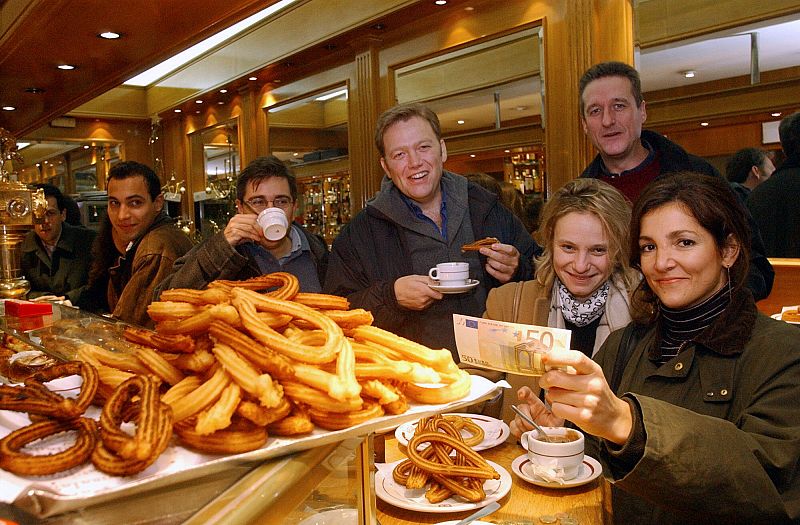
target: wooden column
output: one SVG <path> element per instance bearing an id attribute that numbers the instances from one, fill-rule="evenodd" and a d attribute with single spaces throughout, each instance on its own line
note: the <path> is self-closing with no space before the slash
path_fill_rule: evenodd
<path id="1" fill-rule="evenodd" d="M 548 194 L 552 192 L 570 180 L 577 178 L 596 153 L 592 145 L 583 133 L 579 112 L 579 97 L 578 82 L 584 71 L 594 64 L 610 60 L 618 60 L 633 64 L 633 29 L 632 8 L 629 0 L 563 0 L 564 8 L 553 12 L 545 20 L 545 61 L 546 91 L 545 108 L 546 114 L 545 141 L 548 169 Z"/>
<path id="2" fill-rule="evenodd" d="M 350 191 L 351 195 L 351 212 L 354 214 L 362 208 L 367 200 L 378 191 L 382 174 L 379 162 L 379 155 L 373 144 L 374 127 L 379 113 L 378 102 L 379 87 L 378 83 L 379 79 L 378 53 L 375 47 L 377 41 L 372 39 L 365 42 L 367 49 L 355 56 L 355 77 L 349 86 L 349 152 L 351 171 Z"/>
<path id="3" fill-rule="evenodd" d="M 238 117 L 238 130 L 239 152 L 241 168 L 237 168 L 236 172 L 238 175 L 242 168 L 258 156 L 257 137 L 257 116 L 260 111 L 257 94 L 255 90 L 247 85 L 240 89 L 242 111 Z"/>

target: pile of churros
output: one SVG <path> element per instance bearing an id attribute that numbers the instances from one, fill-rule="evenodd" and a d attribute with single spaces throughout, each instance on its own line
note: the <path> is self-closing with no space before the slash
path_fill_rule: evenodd
<path id="1" fill-rule="evenodd" d="M 489 479 L 499 479 L 500 475 L 491 465 L 465 442 L 454 418 L 436 415 L 420 420 L 414 435 L 407 445 L 406 453 L 409 458 L 397 464 L 392 473 L 395 482 L 410 489 L 421 489 L 427 487 L 425 497 L 431 503 L 438 503 L 452 496 L 459 496 L 469 502 L 477 502 L 485 499 L 484 482 Z M 480 436 L 479 444 L 483 437 L 482 433 L 475 432 L 470 440 L 471 443 Z"/>
<path id="2" fill-rule="evenodd" d="M 153 463 L 174 435 L 185 446 L 205 453 L 236 454 L 264 447 L 269 435 L 294 436 L 311 433 L 315 427 L 331 430 L 344 429 L 385 414 L 399 414 L 407 410 L 410 402 L 439 405 L 463 398 L 471 391 L 471 377 L 456 366 L 448 349 L 433 350 L 371 325 L 373 315 L 362 309 L 350 309 L 346 298 L 321 294 L 300 293 L 297 278 L 287 273 L 275 273 L 244 281 L 214 281 L 206 290 L 167 289 L 147 310 L 156 324 L 156 332 L 130 327 L 124 332 L 131 351 L 117 352 L 86 343 L 77 348 L 77 362 L 69 365 L 84 377 L 80 403 L 88 396 L 103 409 L 98 423 L 82 416 L 84 409 L 65 408 L 70 401 L 56 394 L 46 395 L 36 381 L 21 387 L 3 387 L 0 409 L 30 409 L 29 391 L 37 390 L 36 404 L 51 406 L 29 411 L 33 419 L 48 421 L 47 433 L 79 431 L 83 461 L 87 460 L 86 450 L 97 468 L 112 475 L 130 475 Z M 52 473 L 43 465 L 47 460 L 31 461 L 32 455 L 20 450 L 41 434 L 26 432 L 23 438 L 3 439 L 15 465 L 9 470 L 31 474 Z M 72 466 L 78 457 L 71 448 L 62 467 Z M 135 434 L 121 430 L 128 421 L 135 430 Z M 21 397 L 28 401 L 14 407 L 12 401 Z M 14 468 L 20 463 L 34 466 L 27 469 Z"/>

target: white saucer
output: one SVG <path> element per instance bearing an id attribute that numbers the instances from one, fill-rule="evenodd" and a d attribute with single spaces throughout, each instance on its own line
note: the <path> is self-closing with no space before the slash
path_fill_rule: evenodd
<path id="1" fill-rule="evenodd" d="M 514 473 L 521 478 L 535 485 L 546 488 L 557 489 L 571 488 L 583 485 L 592 481 L 599 477 L 602 472 L 602 467 L 598 461 L 590 456 L 585 455 L 584 460 L 577 477 L 563 483 L 545 481 L 532 473 L 532 466 L 526 454 L 522 454 L 513 461 L 511 466 Z"/>
<path id="2" fill-rule="evenodd" d="M 481 281 L 473 279 L 468 279 L 466 284 L 462 285 L 454 286 L 447 286 L 436 284 L 429 284 L 430 288 L 444 294 L 457 294 L 466 292 L 476 287 Z"/>
<path id="3" fill-rule="evenodd" d="M 510 434 L 509 426 L 501 420 L 480 414 L 454 413 L 445 415 L 453 415 L 470 418 L 484 430 L 484 439 L 478 444 L 472 447 L 474 451 L 482 451 L 493 447 L 505 442 Z M 415 433 L 418 421 L 410 421 L 398 426 L 395 430 L 395 436 L 399 445 L 406 446 Z M 462 436 L 467 437 L 469 433 L 462 430 Z"/>

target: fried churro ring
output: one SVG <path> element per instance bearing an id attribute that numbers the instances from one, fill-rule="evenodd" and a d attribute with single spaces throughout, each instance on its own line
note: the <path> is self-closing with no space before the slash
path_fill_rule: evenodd
<path id="1" fill-rule="evenodd" d="M 26 378 L 23 387 L 10 387 L 4 385 L 0 391 L 0 409 L 29 412 L 28 413 L 60 419 L 69 419 L 81 416 L 94 398 L 99 382 L 99 378 L 96 368 L 90 364 L 79 361 L 70 361 L 49 366 L 40 370 Z M 83 382 L 78 396 L 74 399 L 66 398 L 48 389 L 44 384 L 55 379 L 79 374 Z"/>
<path id="2" fill-rule="evenodd" d="M 400 353 L 405 360 L 420 362 L 431 367 L 438 372 L 447 371 L 452 371 L 456 366 L 449 350 L 444 349 L 434 350 L 412 341 L 396 335 L 390 332 L 371 325 L 362 325 L 353 329 L 352 336 L 355 341 L 374 342 L 392 349 Z"/>
<path id="3" fill-rule="evenodd" d="M 123 335 L 126 340 L 146 346 L 152 347 L 165 352 L 174 353 L 193 353 L 195 350 L 195 343 L 194 339 L 186 335 L 179 334 L 171 335 L 161 334 L 148 330 L 129 326 L 125 328 Z"/>
<path id="4" fill-rule="evenodd" d="M 313 406 L 309 406 L 307 410 L 312 422 L 323 429 L 332 430 L 338 430 L 350 427 L 376 417 L 382 416 L 384 412 L 380 404 L 371 402 L 365 402 L 360 410 L 345 412 L 330 412 L 319 409 Z"/>
<path id="5" fill-rule="evenodd" d="M 321 310 L 349 310 L 350 306 L 348 299 L 344 297 L 333 295 L 317 293 L 301 293 L 296 294 L 292 300 L 310 307 Z"/>
<path id="6" fill-rule="evenodd" d="M 137 352 L 136 357 L 148 371 L 160 378 L 163 381 L 171 385 L 175 385 L 184 379 L 184 375 L 180 370 L 170 363 L 162 356 L 152 349 L 147 347 L 141 347 Z"/>
<path id="7" fill-rule="evenodd" d="M 147 312 L 151 319 L 156 322 L 169 321 L 173 321 L 188 318 L 196 315 L 208 308 L 206 307 L 183 302 L 165 301 L 154 301 L 148 305 Z"/>
<path id="8" fill-rule="evenodd" d="M 265 296 L 249 290 L 239 289 L 234 289 L 232 302 L 239 312 L 242 322 L 246 328 L 257 340 L 278 352 L 297 361 L 313 364 L 326 363 L 333 361 L 339 353 L 344 340 L 344 335 L 340 327 L 328 317 L 306 306 Z M 310 346 L 293 342 L 260 322 L 256 315 L 256 310 L 269 311 L 275 313 L 285 313 L 304 320 L 323 330 L 326 335 L 326 343 L 321 346 Z"/>
<path id="9" fill-rule="evenodd" d="M 210 304 L 219 304 L 227 302 L 230 295 L 220 288 L 211 288 L 204 290 L 200 290 L 181 288 L 163 290 L 158 298 L 162 301 L 183 302 L 200 306 Z"/>
<path id="10" fill-rule="evenodd" d="M 268 293 L 272 297 L 284 300 L 291 300 L 295 297 L 299 290 L 299 280 L 292 274 L 285 272 L 276 272 L 267 274 L 240 281 L 220 280 L 216 280 L 210 283 L 208 288 L 220 288 L 229 293 L 234 289 L 243 289 L 256 291 L 274 287 L 280 287 Z"/>
<path id="11" fill-rule="evenodd" d="M 227 372 L 220 366 L 210 378 L 194 390 L 174 400 L 164 401 L 172 408 L 174 421 L 179 422 L 184 420 L 199 412 L 209 406 L 217 400 L 226 386 L 230 383 L 231 379 Z"/>
<path id="12" fill-rule="evenodd" d="M 314 429 L 314 424 L 306 411 L 295 405 L 292 409 L 290 415 L 268 425 L 267 429 L 270 434 L 287 437 L 291 436 L 307 434 L 311 433 Z"/>
<path id="13" fill-rule="evenodd" d="M 471 376 L 464 370 L 458 372 L 458 379 L 453 383 L 440 387 L 434 388 L 430 388 L 411 383 L 407 383 L 403 385 L 403 391 L 410 399 L 419 403 L 428 404 L 442 404 L 451 402 L 462 398 L 469 394 L 471 387 Z"/>
<path id="14" fill-rule="evenodd" d="M 295 377 L 295 371 L 291 362 L 285 357 L 279 353 L 258 343 L 247 335 L 219 321 L 214 321 L 209 328 L 209 333 L 213 339 L 219 343 L 235 348 L 260 369 L 268 373 L 273 377 L 280 380 Z"/>
<path id="15" fill-rule="evenodd" d="M 182 444 L 188 447 L 205 453 L 216 454 L 239 454 L 260 448 L 266 443 L 267 437 L 266 428 L 255 425 L 246 420 L 236 419 L 230 427 L 205 435 L 197 433 L 191 420 L 184 421 L 176 424 L 174 428 Z"/>
<path id="16" fill-rule="evenodd" d="M 273 408 L 268 409 L 257 403 L 247 400 L 242 400 L 236 409 L 236 414 L 260 426 L 266 426 L 274 422 L 282 419 L 288 416 L 292 410 L 292 404 L 285 398 L 282 399 L 278 406 Z"/>
<path id="17" fill-rule="evenodd" d="M 329 412 L 348 412 L 360 410 L 364 401 L 359 397 L 350 398 L 345 400 L 336 400 L 325 393 L 309 386 L 293 381 L 282 381 L 284 394 L 297 403 L 302 403 Z"/>
<path id="18" fill-rule="evenodd" d="M 220 320 L 234 326 L 240 326 L 241 324 L 237 310 L 229 304 L 217 304 L 203 310 L 194 316 L 176 321 L 165 321 L 157 323 L 156 327 L 156 331 L 160 333 L 172 335 L 178 334 L 193 335 L 199 335 L 205 333 L 208 329 L 211 323 L 216 319 Z"/>
<path id="19" fill-rule="evenodd" d="M 229 346 L 219 343 L 213 347 L 212 351 L 222 366 L 239 385 L 247 392 L 258 399 L 262 406 L 269 408 L 278 406 L 283 395 L 283 390 L 280 384 L 276 383 L 269 374 L 261 374 L 241 357 Z"/>
<path id="20" fill-rule="evenodd" d="M 231 383 L 225 388 L 217 401 L 207 409 L 198 415 L 195 430 L 199 435 L 207 435 L 219 430 L 226 428 L 231 424 L 231 419 L 241 401 L 241 389 L 237 383 Z"/>
<path id="21" fill-rule="evenodd" d="M 423 432 L 414 434 L 407 445 L 407 453 L 410 460 L 416 465 L 434 475 L 460 477 L 468 477 L 482 479 L 499 479 L 500 477 L 496 470 L 487 463 L 485 459 L 471 448 L 465 445 L 461 439 L 441 432 Z M 422 457 L 419 451 L 420 445 L 425 444 L 432 445 L 439 443 L 457 451 L 457 458 L 459 454 L 467 460 L 462 466 L 457 464 L 447 465 Z M 449 488 L 448 484 L 441 483 Z"/>
<path id="22" fill-rule="evenodd" d="M 161 402 L 159 392 L 160 381 L 150 376 L 137 375 L 131 378 L 120 385 L 106 402 L 101 412 L 99 424 L 100 437 L 104 447 L 122 459 L 141 461 L 152 459 L 151 464 L 154 460 L 160 441 L 160 434 L 168 431 L 172 424 L 172 415 L 169 406 Z M 136 433 L 132 436 L 119 428 L 123 421 L 123 415 L 131 407 L 136 415 Z M 134 396 L 138 396 L 138 400 L 134 403 Z"/>
<path id="23" fill-rule="evenodd" d="M 81 417 L 62 421 L 54 420 L 45 420 L 14 430 L 0 441 L 0 468 L 21 476 L 41 476 L 54 474 L 80 465 L 87 461 L 95 448 L 97 441 L 95 421 L 91 419 Z M 27 454 L 21 451 L 25 446 L 37 440 L 68 431 L 76 431 L 77 435 L 74 444 L 65 450 L 53 454 L 39 455 Z"/>
<path id="24" fill-rule="evenodd" d="M 481 443 L 485 437 L 485 433 L 482 427 L 469 417 L 465 417 L 454 415 L 448 415 L 443 418 L 450 422 L 460 433 L 463 429 L 471 435 L 467 438 L 463 438 L 464 443 L 469 446 L 473 447 Z"/>
<path id="25" fill-rule="evenodd" d="M 461 246 L 461 251 L 479 251 L 483 247 L 487 247 L 500 242 L 498 238 L 492 237 L 487 237 Z"/>

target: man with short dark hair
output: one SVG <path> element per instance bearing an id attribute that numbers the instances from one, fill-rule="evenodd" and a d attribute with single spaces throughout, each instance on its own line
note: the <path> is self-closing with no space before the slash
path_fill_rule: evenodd
<path id="1" fill-rule="evenodd" d="M 748 199 L 747 204 L 761 232 L 766 248 L 766 256 L 773 257 L 800 258 L 800 202 L 800 111 L 784 118 L 779 125 L 779 136 L 786 159 L 767 181 L 761 184 L 752 191 Z"/>
<path id="2" fill-rule="evenodd" d="M 744 148 L 733 154 L 729 159 L 726 165 L 726 176 L 732 188 L 744 205 L 754 187 L 769 179 L 776 169 L 769 155 L 765 150 L 758 148 Z"/>
<path id="3" fill-rule="evenodd" d="M 687 152 L 681 147 L 658 133 L 642 129 L 647 116 L 638 72 L 630 65 L 620 62 L 604 62 L 591 67 L 584 73 L 579 82 L 581 119 L 584 131 L 598 150 L 598 154 L 580 176 L 598 178 L 618 189 L 630 202 L 635 202 L 642 191 L 653 180 L 679 172 L 694 172 L 712 176 L 721 177 L 718 171 L 703 159 Z M 769 262 L 763 254 L 764 250 L 752 217 L 748 217 L 753 234 L 751 240 L 752 251 L 748 286 L 757 300 L 767 297 L 771 291 L 774 273 Z"/>
<path id="4" fill-rule="evenodd" d="M 27 296 L 31 299 L 66 299 L 77 304 L 88 281 L 91 246 L 95 236 L 95 232 L 81 227 L 73 226 L 65 222 L 67 212 L 65 198 L 58 188 L 50 184 L 37 184 L 36 188 L 42 189 L 48 205 L 43 222 L 34 226 L 34 230 L 27 233 L 21 248 L 22 253 L 21 266 L 24 275 L 31 285 L 31 290 Z"/>
<path id="5" fill-rule="evenodd" d="M 169 276 L 159 284 L 156 293 L 172 288 L 187 288 L 202 289 L 211 281 L 216 279 L 239 280 L 279 271 L 289 272 L 298 277 L 301 292 L 321 292 L 327 265 L 328 249 L 322 238 L 309 232 L 294 222 L 298 203 L 298 191 L 295 177 L 283 162 L 273 156 L 255 158 L 240 174 L 237 180 L 237 214 L 232 217 L 223 231 L 211 236 L 176 262 Z M 260 212 L 276 208 L 283 213 L 289 226 L 282 237 L 270 240 L 256 220 Z"/>
<path id="6" fill-rule="evenodd" d="M 91 295 L 87 299 L 86 308 L 110 311 L 115 317 L 132 324 L 143 326 L 153 326 L 147 312 L 155 287 L 170 271 L 176 259 L 185 254 L 192 246 L 190 239 L 179 229 L 165 211 L 161 184 L 156 174 L 149 166 L 133 161 L 126 161 L 115 165 L 110 170 L 106 186 L 108 197 L 107 220 L 93 247 L 94 260 L 90 276 Z"/>

